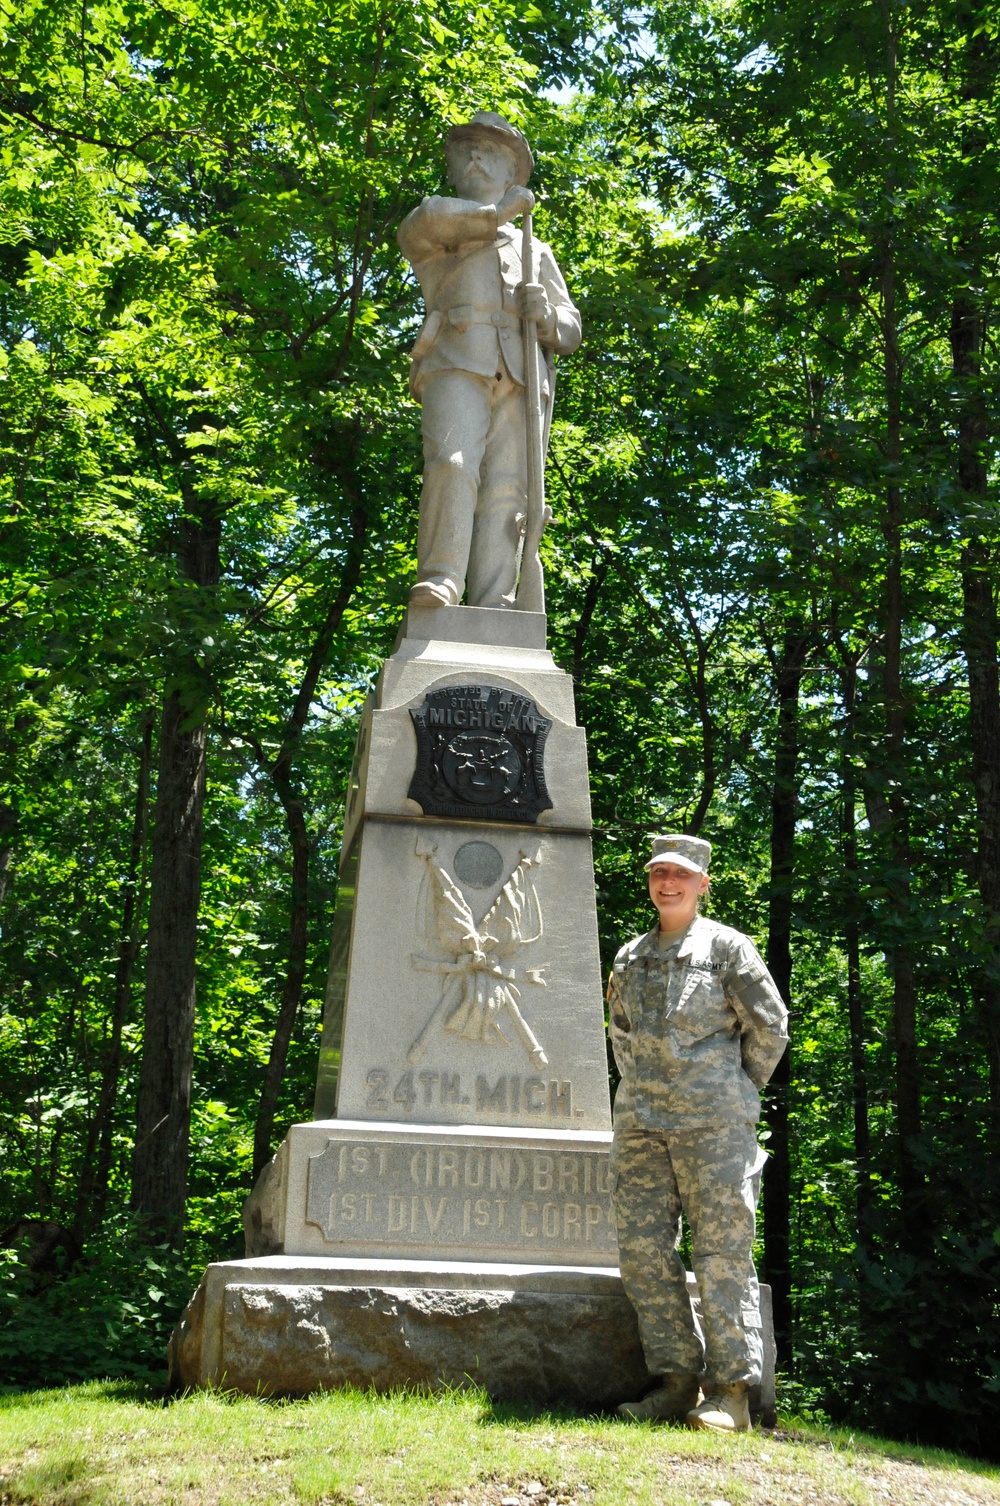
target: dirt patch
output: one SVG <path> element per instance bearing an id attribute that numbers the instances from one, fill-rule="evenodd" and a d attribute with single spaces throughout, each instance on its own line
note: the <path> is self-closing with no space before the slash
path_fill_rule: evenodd
<path id="1" fill-rule="evenodd" d="M 518 1482 L 484 1481 L 471 1490 L 444 1495 L 435 1495 L 429 1498 L 426 1506 L 586 1506 L 588 1497 L 593 1495 L 592 1488 L 585 1484 L 572 1486 L 565 1482 L 546 1483 L 539 1480 L 527 1480 Z"/>
<path id="2" fill-rule="evenodd" d="M 668 1491 L 682 1489 L 691 1506 L 737 1506 L 727 1493 L 729 1487 L 742 1506 L 868 1506 L 966 1506 L 1000 1506 L 1000 1485 L 988 1480 L 977 1481 L 966 1475 L 959 1482 L 948 1472 L 914 1462 L 855 1455 L 819 1445 L 831 1458 L 816 1471 L 794 1469 L 785 1459 L 747 1458 L 738 1463 L 671 1457 L 663 1459 L 662 1480 Z M 470 1490 L 429 1497 L 426 1506 L 589 1506 L 595 1491 L 585 1483 L 523 1481 L 485 1481 Z M 622 1500 L 628 1500 L 628 1481 L 623 1481 Z M 839 1480 L 821 1478 L 828 1472 L 841 1476 Z"/>

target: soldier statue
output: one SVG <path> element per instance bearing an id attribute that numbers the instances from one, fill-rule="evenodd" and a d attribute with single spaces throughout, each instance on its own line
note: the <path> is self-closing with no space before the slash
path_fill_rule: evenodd
<path id="1" fill-rule="evenodd" d="M 748 1388 L 761 1379 L 763 1351 L 758 1282 L 752 1258 L 760 1174 L 766 1158 L 755 1139 L 761 1093 L 787 1045 L 787 1010 L 752 941 L 739 932 L 697 914 L 699 898 L 709 887 L 710 843 L 680 834 L 655 837 L 648 869 L 650 896 L 659 913 L 659 925 L 617 952 L 609 985 L 610 1033 L 621 1079 L 615 1099 L 612 1169 L 621 1272 L 627 1294 L 636 1310 L 647 1367 L 661 1381 L 648 1396 L 618 1407 L 626 1418 L 686 1421 L 692 1427 L 738 1432 L 750 1427 Z M 702 1333 L 695 1326 L 679 1244 L 682 1213 L 691 1232 L 691 1260 L 702 1300 Z"/>
<path id="2" fill-rule="evenodd" d="M 521 248 L 511 223 L 516 216 L 531 213 L 535 198 L 526 186 L 535 162 L 524 135 L 499 115 L 485 110 L 449 132 L 444 143 L 449 178 L 458 196 L 429 196 L 405 218 L 398 231 L 399 244 L 419 280 L 428 314 L 412 351 L 410 387 L 422 407 L 424 462 L 418 537 L 418 579 L 409 596 L 412 606 L 457 605 L 465 592 L 469 606 L 513 607 L 527 511 L 526 375 L 522 320 L 530 320 L 538 335 L 531 354 L 538 365 L 544 451 L 554 388 L 553 353 L 571 353 L 581 342 L 581 322 L 549 246 L 528 237 L 537 280 L 523 278 Z"/>

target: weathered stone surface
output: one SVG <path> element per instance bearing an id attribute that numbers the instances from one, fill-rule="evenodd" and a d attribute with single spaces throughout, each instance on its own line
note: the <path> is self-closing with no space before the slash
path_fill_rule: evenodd
<path id="1" fill-rule="evenodd" d="M 252 1394 L 301 1394 L 351 1383 L 386 1390 L 400 1386 L 481 1385 L 493 1399 L 568 1404 L 585 1410 L 609 1408 L 649 1386 L 634 1315 L 615 1271 L 473 1263 L 300 1261 L 281 1257 L 211 1266 L 171 1341 L 171 1380 L 175 1386 L 220 1385 Z M 761 1288 L 767 1341 L 763 1387 L 753 1399 L 755 1412 L 767 1419 L 774 1411 L 774 1377 L 769 1288 Z M 691 1296 L 697 1314 L 697 1292 L 692 1282 Z"/>
<path id="2" fill-rule="evenodd" d="M 506 1290 L 469 1291 L 428 1288 L 326 1287 L 273 1288 L 247 1285 L 227 1289 L 222 1350 L 227 1385 L 252 1392 L 261 1384 L 275 1392 L 304 1392 L 340 1384 L 371 1385 L 380 1391 L 404 1385 L 432 1388 L 470 1383 L 482 1384 L 493 1398 L 572 1403 L 585 1407 L 607 1407 L 634 1388 L 646 1374 L 636 1331 L 624 1296 L 543 1293 Z"/>
<path id="3" fill-rule="evenodd" d="M 170 1383 L 178 1388 L 212 1383 L 213 1377 L 206 1371 L 205 1356 L 205 1339 L 211 1328 L 211 1315 L 206 1323 L 206 1308 L 211 1288 L 210 1275 L 213 1268 L 210 1266 L 178 1322 L 168 1343 L 167 1358 Z"/>

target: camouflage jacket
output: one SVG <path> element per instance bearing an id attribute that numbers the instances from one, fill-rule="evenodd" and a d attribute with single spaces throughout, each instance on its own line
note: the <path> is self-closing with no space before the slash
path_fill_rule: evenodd
<path id="1" fill-rule="evenodd" d="M 783 1054 L 787 1039 L 787 1010 L 753 943 L 738 931 L 697 915 L 685 935 L 661 957 L 656 929 L 622 947 L 615 959 L 608 989 L 611 1042 L 622 1078 L 615 1100 L 615 1123 L 629 1118 L 638 1125 L 677 1130 L 709 1127 L 737 1120 L 756 1124 L 760 1110 L 760 1093 Z"/>

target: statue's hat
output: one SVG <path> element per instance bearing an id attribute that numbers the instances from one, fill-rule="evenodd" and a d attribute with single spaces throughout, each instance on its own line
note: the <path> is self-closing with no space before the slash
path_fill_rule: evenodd
<path id="1" fill-rule="evenodd" d="M 497 113 L 490 111 L 480 111 L 475 113 L 469 122 L 451 127 L 445 139 L 446 155 L 451 145 L 480 136 L 485 136 L 507 148 L 514 156 L 516 163 L 515 182 L 526 186 L 534 167 L 534 159 L 526 138 L 522 132 Z"/>
<path id="2" fill-rule="evenodd" d="M 701 838 L 679 834 L 652 837 L 652 856 L 644 866 L 647 872 L 656 864 L 675 863 L 694 872 L 707 873 L 711 854 L 711 843 Z"/>

